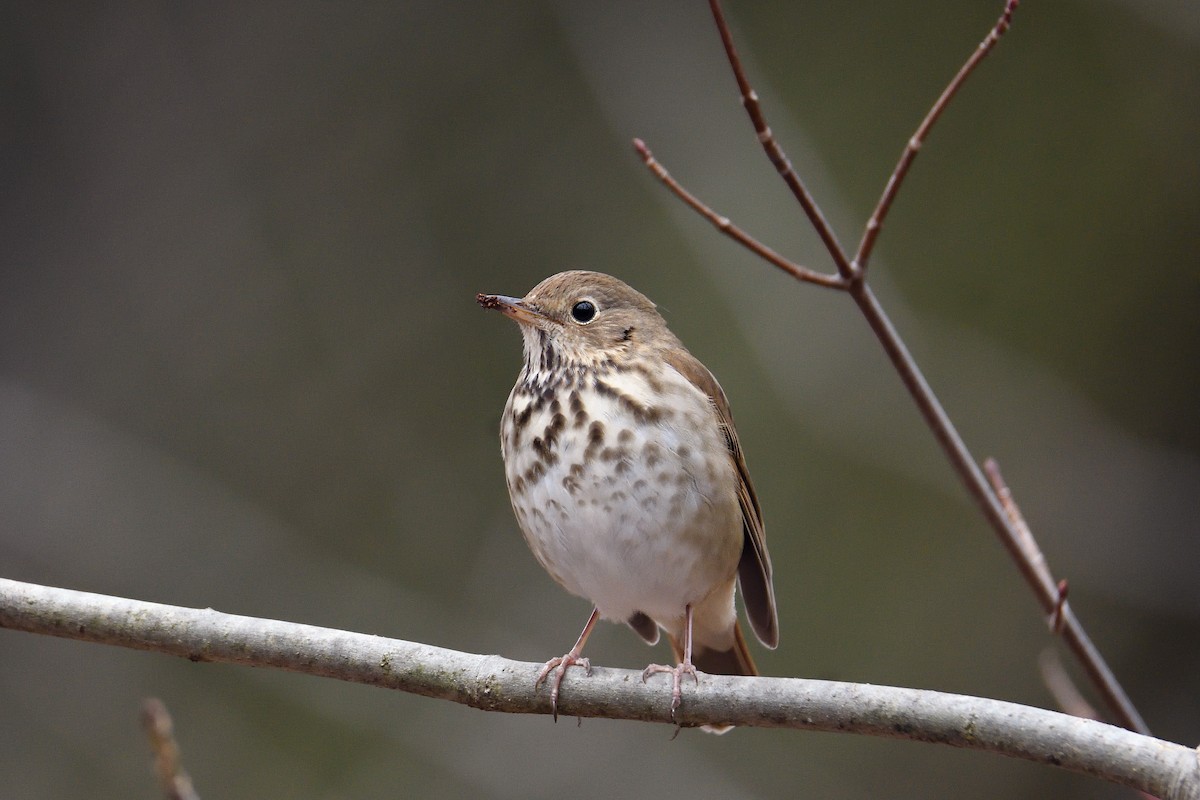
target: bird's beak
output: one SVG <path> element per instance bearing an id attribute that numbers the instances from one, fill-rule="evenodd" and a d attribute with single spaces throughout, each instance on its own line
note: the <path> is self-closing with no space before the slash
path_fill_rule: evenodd
<path id="1" fill-rule="evenodd" d="M 522 299 L 499 295 L 491 295 L 480 293 L 477 297 L 477 301 L 484 309 L 495 309 L 519 323 L 541 326 L 540 325 L 552 320 L 549 317 L 525 304 Z"/>

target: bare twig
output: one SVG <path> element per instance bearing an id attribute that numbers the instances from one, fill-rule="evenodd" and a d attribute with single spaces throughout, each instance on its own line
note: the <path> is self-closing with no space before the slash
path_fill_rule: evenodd
<path id="1" fill-rule="evenodd" d="M 634 148 L 651 172 L 686 204 L 714 225 L 717 229 L 765 260 L 799 280 L 834 288 L 845 288 L 846 282 L 840 275 L 820 273 L 796 264 L 759 242 L 730 221 L 728 217 L 718 214 L 680 185 L 654 157 L 641 139 L 633 139 Z"/>
<path id="2" fill-rule="evenodd" d="M 1015 535 L 1014 544 L 1020 548 L 1023 561 L 1027 563 L 1030 569 L 1037 573 L 1039 584 L 1054 584 L 1056 594 L 1053 607 L 1048 614 L 1048 624 L 1052 634 L 1063 635 L 1069 585 L 1065 578 L 1055 582 L 1044 555 L 1002 475 L 997 461 L 990 457 L 984 460 L 984 471 L 994 494 L 1006 514 L 1009 526 Z"/>
<path id="3" fill-rule="evenodd" d="M 183 768 L 180 756 L 180 751 L 174 736 L 172 720 L 164 704 L 156 698 L 149 698 L 143 702 L 142 713 L 142 723 L 150 742 L 155 759 L 155 770 L 165 796 L 169 800 L 199 800 L 190 778 Z"/>
<path id="4" fill-rule="evenodd" d="M 831 227 L 774 137 L 762 111 L 758 96 L 748 81 L 735 48 L 730 30 L 726 22 L 718 0 L 710 0 L 710 8 L 716 22 L 731 69 L 737 82 L 743 105 L 753 124 L 759 141 L 769 159 L 804 211 L 834 260 L 838 273 L 848 282 L 854 278 L 855 271 Z"/>
<path id="5" fill-rule="evenodd" d="M 909 140 L 866 226 L 854 260 L 859 271 L 865 273 L 874 246 L 893 201 L 910 167 L 933 126 L 966 79 L 988 54 L 1011 25 L 1012 15 L 1020 0 L 1007 0 L 1001 15 L 991 30 L 943 91 L 928 112 L 915 133 Z"/>
<path id="6" fill-rule="evenodd" d="M 1038 572 L 1042 581 L 1050 583 L 1054 580 L 1043 553 L 1036 541 L 1000 470 L 998 462 L 993 458 L 985 459 L 983 467 L 989 483 L 1008 518 L 1010 526 L 1016 535 L 1017 540 L 1032 568 Z"/>
<path id="7" fill-rule="evenodd" d="M 1048 623 L 1051 631 L 1057 635 L 1061 635 L 1063 631 L 1067 604 L 1068 591 L 1069 585 L 1067 579 L 1060 579 L 1057 584 L 1057 591 L 1058 597 L 1054 608 L 1049 616 Z"/>
<path id="8" fill-rule="evenodd" d="M 912 137 L 877 205 L 854 260 L 850 260 L 768 127 L 757 97 L 745 74 L 732 41 L 732 37 L 718 0 L 710 0 L 711 9 L 749 118 L 766 153 L 816 229 L 836 265 L 841 281 L 816 281 L 809 274 L 799 279 L 846 290 L 856 302 L 958 476 L 1015 562 L 1048 616 L 1104 699 L 1113 717 L 1132 730 L 1148 733 L 1147 726 L 1072 611 L 1036 550 L 1026 547 L 1027 530 L 1023 533 L 1011 520 L 894 327 L 865 280 L 865 266 L 888 211 L 922 141 L 964 81 L 1008 28 L 1018 0 L 1007 0 L 1000 19 L 943 92 Z M 689 205 L 726 232 L 739 230 L 668 176 L 665 169 L 651 158 L 643 144 L 638 149 L 656 176 Z M 787 273 L 795 275 L 795 266 L 778 256 L 763 245 L 743 234 L 732 237 Z"/>
<path id="9" fill-rule="evenodd" d="M 0 627 L 167 654 L 199 662 L 230 663 L 328 677 L 448 700 L 489 711 L 551 715 L 549 692 L 535 690 L 534 678 L 542 665 L 458 652 L 429 645 L 312 626 L 144 602 L 0 579 Z M 682 727 L 716 724 L 846 732 L 935 743 L 993 752 L 1071 770 L 1147 791 L 1164 798 L 1200 798 L 1200 763 L 1193 749 L 1090 720 L 1006 702 L 929 691 L 814 680 L 704 675 L 698 686 L 689 688 L 675 717 Z M 662 681 L 641 682 L 638 671 L 596 668 L 592 677 L 569 674 L 558 703 L 563 715 L 672 723 L 668 689 Z"/>

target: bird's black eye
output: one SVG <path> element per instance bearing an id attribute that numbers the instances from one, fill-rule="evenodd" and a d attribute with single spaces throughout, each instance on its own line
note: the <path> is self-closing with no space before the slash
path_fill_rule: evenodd
<path id="1" fill-rule="evenodd" d="M 595 318 L 597 311 L 595 304 L 588 300 L 582 300 L 573 305 L 571 311 L 571 315 L 574 320 L 581 324 L 586 324 L 590 322 Z"/>

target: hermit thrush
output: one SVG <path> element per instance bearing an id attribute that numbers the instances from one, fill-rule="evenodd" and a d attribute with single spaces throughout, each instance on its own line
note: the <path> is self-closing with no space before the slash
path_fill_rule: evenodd
<path id="1" fill-rule="evenodd" d="M 581 649 L 599 617 L 626 622 L 651 645 L 657 642 L 661 627 L 670 639 L 678 666 L 649 665 L 642 680 L 659 671 L 672 674 L 672 716 L 680 705 L 682 678 L 697 672 L 744 675 L 758 674 L 738 624 L 734 600 L 736 579 L 740 583 L 750 622 L 760 641 L 773 649 L 778 643 L 777 617 L 761 512 L 748 475 L 725 395 L 715 378 L 673 335 L 651 301 L 618 279 L 597 272 L 569 271 L 547 278 L 522 299 L 480 294 L 476 299 L 484 308 L 497 309 L 518 323 L 524 340 L 524 365 L 508 399 L 501 422 L 501 446 L 514 514 L 536 559 L 562 587 L 592 602 L 595 608 L 571 651 L 546 663 L 535 681 L 539 686 L 548 676 L 555 715 L 560 685 L 569 665 L 592 669 Z"/>

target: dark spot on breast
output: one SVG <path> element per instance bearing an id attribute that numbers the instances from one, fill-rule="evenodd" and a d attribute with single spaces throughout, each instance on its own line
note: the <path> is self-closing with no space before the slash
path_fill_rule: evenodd
<path id="1" fill-rule="evenodd" d="M 640 423 L 656 423 L 672 415 L 669 409 L 646 405 L 627 394 L 619 391 L 609 384 L 596 378 L 593 382 L 594 389 L 601 395 L 613 398 Z"/>
<path id="2" fill-rule="evenodd" d="M 522 439 L 522 435 L 529 422 L 533 410 L 531 406 L 527 406 L 519 413 L 514 410 L 510 412 L 510 424 L 506 430 L 509 435 L 510 447 L 511 450 L 517 450 Z"/>
<path id="3" fill-rule="evenodd" d="M 655 393 L 661 393 L 665 390 L 659 374 L 641 362 L 635 362 L 632 368 L 632 370 L 643 378 L 646 382 L 649 389 Z"/>
<path id="4" fill-rule="evenodd" d="M 566 417 L 561 413 L 557 413 L 544 430 L 542 438 L 546 448 L 552 448 L 557 441 L 559 435 L 566 425 Z"/>
<path id="5" fill-rule="evenodd" d="M 540 352 L 540 366 L 543 371 L 552 372 L 557 368 L 558 361 L 556 353 L 548 335 L 544 330 L 538 330 L 538 344 Z"/>
<path id="6" fill-rule="evenodd" d="M 546 466 L 554 466 L 559 460 L 559 456 L 557 451 L 552 448 L 552 443 L 548 443 L 540 437 L 535 437 L 532 443 L 532 445 L 537 455 Z"/>
<path id="7" fill-rule="evenodd" d="M 540 460 L 534 462 L 525 472 L 523 477 L 526 484 L 534 484 L 538 482 L 545 473 L 546 469 L 545 463 Z"/>
<path id="8" fill-rule="evenodd" d="M 659 464 L 662 460 L 662 448 L 655 442 L 649 442 L 644 447 L 642 453 L 646 466 L 652 468 Z"/>
<path id="9" fill-rule="evenodd" d="M 611 397 L 615 398 L 618 394 L 617 390 L 607 383 L 597 378 L 593 382 L 593 387 L 596 392 L 602 396 Z"/>
<path id="10" fill-rule="evenodd" d="M 594 458 L 603 445 L 605 432 L 603 423 L 598 420 L 593 420 L 588 429 L 588 441 L 584 453 L 584 461 L 585 463 Z"/>
<path id="11" fill-rule="evenodd" d="M 620 431 L 617 438 L 618 444 L 627 445 L 634 437 L 632 430 L 628 429 L 624 429 Z"/>
<path id="12" fill-rule="evenodd" d="M 572 390 L 570 394 L 569 408 L 573 416 L 572 427 L 581 428 L 587 421 L 587 415 L 578 390 Z"/>
<path id="13" fill-rule="evenodd" d="M 625 328 L 622 334 L 621 341 L 630 341 L 635 330 L 633 327 Z"/>
<path id="14" fill-rule="evenodd" d="M 563 478 L 562 484 L 569 494 L 574 495 L 581 487 L 581 479 L 584 473 L 584 468 L 582 464 L 575 463 L 570 466 L 568 475 Z"/>
<path id="15" fill-rule="evenodd" d="M 640 422 L 654 424 L 671 415 L 669 410 L 659 407 L 644 405 L 625 393 L 618 396 L 618 401 Z"/>
<path id="16" fill-rule="evenodd" d="M 542 382 L 530 385 L 528 396 L 533 399 L 527 408 L 534 412 L 539 412 L 549 407 L 553 410 L 553 405 L 557 400 L 557 388 L 555 376 L 551 375 Z"/>
<path id="17" fill-rule="evenodd" d="M 690 455 L 690 451 L 688 447 L 684 446 L 680 446 L 676 451 L 678 458 L 682 460 L 687 459 Z"/>

